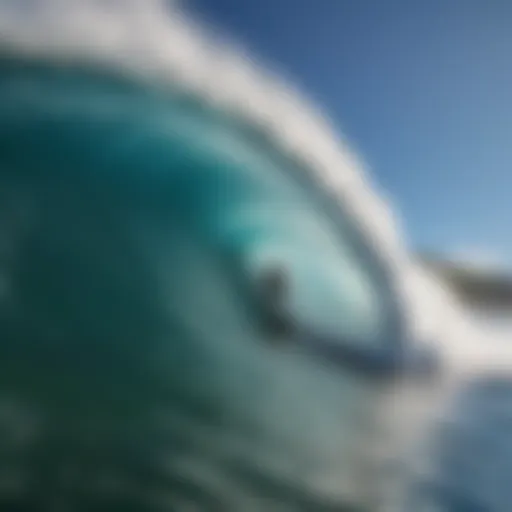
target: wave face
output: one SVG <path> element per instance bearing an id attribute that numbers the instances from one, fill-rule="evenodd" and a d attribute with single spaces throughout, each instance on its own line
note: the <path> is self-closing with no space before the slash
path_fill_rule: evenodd
<path id="1" fill-rule="evenodd" d="M 341 510 L 366 501 L 373 485 L 371 456 L 365 452 L 372 439 L 375 388 L 354 376 L 340 371 L 293 347 L 272 347 L 261 333 L 250 300 L 251 273 L 266 259 L 278 256 L 303 266 L 322 252 L 327 283 L 341 278 L 363 302 L 364 321 L 357 321 L 357 309 L 344 320 L 367 338 L 381 329 L 371 323 L 372 298 L 344 269 L 354 257 L 333 250 L 333 226 L 318 211 L 315 195 L 308 192 L 250 130 L 178 91 L 155 89 L 110 71 L 9 55 L 0 61 L 0 223 L 2 292 L 0 304 L 0 425 L 3 430 L 0 451 L 5 485 L 0 488 L 0 503 L 4 508 L 81 507 L 97 510 L 186 510 L 190 505 L 203 510 Z M 339 323 L 338 308 L 327 318 Z M 324 319 L 328 307 L 317 310 Z"/>

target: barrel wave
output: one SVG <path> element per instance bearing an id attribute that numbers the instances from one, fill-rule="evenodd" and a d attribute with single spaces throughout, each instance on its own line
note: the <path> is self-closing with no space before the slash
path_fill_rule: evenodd
<path id="1" fill-rule="evenodd" d="M 373 511 L 384 505 L 382 476 L 393 471 L 384 465 L 383 447 L 396 456 L 418 422 L 394 406 L 410 388 L 400 380 L 371 376 L 361 360 L 387 368 L 412 345 L 427 340 L 438 343 L 445 368 L 434 402 L 443 402 L 482 366 L 510 368 L 510 351 L 491 352 L 464 318 L 450 294 L 411 261 L 389 209 L 365 179 L 358 161 L 320 115 L 293 88 L 275 79 L 220 40 L 210 39 L 169 2 L 154 0 L 30 0 L 19 2 L 0 0 L 0 506 L 1 510 L 210 511 Z M 286 303 L 269 312 L 261 288 L 277 275 L 277 292 Z M 386 428 L 391 415 L 397 424 Z"/>
<path id="2" fill-rule="evenodd" d="M 354 481 L 372 466 L 356 438 L 364 435 L 367 444 L 374 421 L 363 417 L 374 394 L 363 381 L 292 345 L 268 343 L 254 306 L 254 283 L 265 264 L 277 260 L 306 269 L 311 246 L 325 254 L 325 282 L 340 278 L 360 300 L 344 321 L 355 337 L 378 341 L 382 321 L 376 305 L 364 279 L 357 279 L 357 258 L 333 243 L 338 229 L 277 156 L 245 127 L 177 91 L 153 88 L 104 69 L 50 63 L 11 55 L 0 63 L 0 236 L 1 240 L 0 357 L 0 405 L 2 484 L 0 501 L 5 509 L 40 510 L 64 506 L 73 510 L 207 510 L 342 510 L 360 502 Z M 333 301 L 332 314 L 319 309 L 318 320 L 336 327 L 340 310 Z M 310 304 L 297 304 L 312 315 Z"/>

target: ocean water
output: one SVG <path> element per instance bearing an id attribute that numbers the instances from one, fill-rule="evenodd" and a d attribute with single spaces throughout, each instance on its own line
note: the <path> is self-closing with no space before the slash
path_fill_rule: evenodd
<path id="1" fill-rule="evenodd" d="M 453 407 L 437 430 L 435 437 L 435 453 L 438 458 L 434 475 L 418 485 L 414 492 L 413 504 L 409 510 L 431 512 L 510 512 L 512 508 L 512 376 L 502 375 L 476 378 L 463 387 L 456 398 Z M 500 335 L 501 340 L 509 332 L 512 338 L 512 314 L 505 312 L 491 312 L 473 311 L 472 315 L 488 330 Z"/>

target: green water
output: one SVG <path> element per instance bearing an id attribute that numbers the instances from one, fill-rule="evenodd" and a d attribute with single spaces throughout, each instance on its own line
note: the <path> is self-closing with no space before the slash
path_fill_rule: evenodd
<path id="1" fill-rule="evenodd" d="M 262 327 L 255 287 L 261 270 L 277 264 L 291 276 L 290 306 L 296 316 L 327 334 L 342 332 L 353 344 L 381 348 L 392 338 L 389 303 L 374 273 L 369 271 L 341 216 L 336 221 L 315 194 L 293 175 L 285 161 L 269 151 L 252 131 L 174 91 L 144 88 L 122 78 L 63 68 L 4 61 L 0 75 L 0 269 L 4 284 L 0 302 L 0 441 L 0 472 L 9 476 L 0 490 L 0 502 L 11 510 L 168 510 L 316 510 L 347 510 L 366 501 L 374 481 L 366 477 L 372 464 L 364 450 L 375 428 L 379 386 L 301 350 L 292 343 L 275 343 Z"/>

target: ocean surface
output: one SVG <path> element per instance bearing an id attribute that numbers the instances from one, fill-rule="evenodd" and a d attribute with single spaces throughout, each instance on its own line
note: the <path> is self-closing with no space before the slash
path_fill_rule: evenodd
<path id="1" fill-rule="evenodd" d="M 439 453 L 439 464 L 434 477 L 418 486 L 414 502 L 423 504 L 419 507 L 414 504 L 414 512 L 512 512 L 512 375 L 493 378 L 477 378 L 466 386 L 459 395 L 450 414 L 439 428 L 436 438 L 436 453 Z M 510 332 L 512 339 L 512 313 L 503 313 L 499 314 L 478 312 L 473 313 L 485 327 L 502 334 Z"/>

